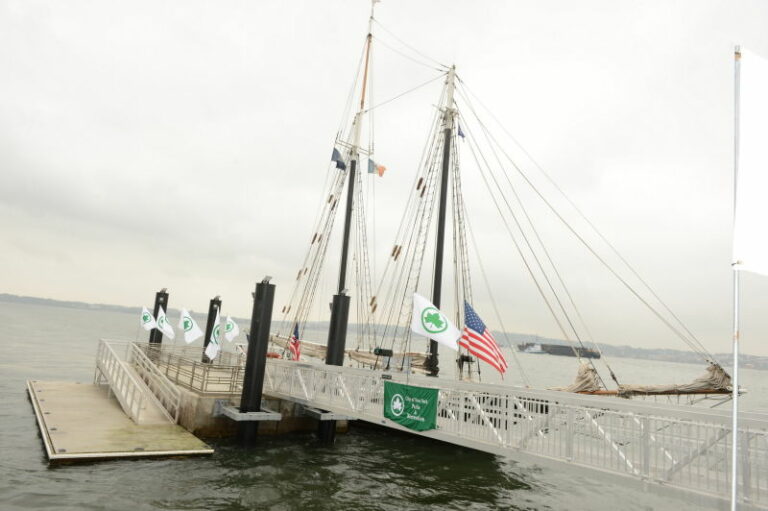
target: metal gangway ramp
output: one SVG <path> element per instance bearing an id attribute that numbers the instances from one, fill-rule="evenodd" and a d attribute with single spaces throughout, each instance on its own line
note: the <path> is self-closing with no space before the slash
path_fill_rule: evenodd
<path id="1" fill-rule="evenodd" d="M 524 461 L 564 468 L 589 469 L 598 474 L 645 485 L 655 484 L 658 491 L 693 493 L 723 501 L 730 498 L 731 415 L 728 411 L 644 403 L 616 398 L 457 381 L 353 368 L 268 359 L 264 388 L 266 394 L 410 433 Z M 739 492 L 747 505 L 768 509 L 768 418 L 765 414 L 743 413 L 740 417 Z M 383 417 L 384 384 L 386 380 L 439 389 L 437 429 L 422 433 L 407 429 Z"/>
<path id="2" fill-rule="evenodd" d="M 97 351 L 95 383 L 107 383 L 127 415 L 138 424 L 150 424 L 177 423 L 181 396 L 179 389 L 169 381 L 144 352 L 136 344 L 117 341 L 100 340 Z"/>

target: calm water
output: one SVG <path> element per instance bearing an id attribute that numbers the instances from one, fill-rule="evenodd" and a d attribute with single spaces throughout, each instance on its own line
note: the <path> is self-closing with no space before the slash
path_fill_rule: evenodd
<path id="1" fill-rule="evenodd" d="M 400 510 L 449 509 L 601 510 L 698 509 L 682 500 L 665 498 L 583 475 L 540 468 L 415 437 L 359 427 L 340 437 L 332 448 L 319 446 L 311 434 L 262 439 L 259 446 L 246 452 L 230 441 L 211 442 L 217 453 L 208 458 L 105 462 L 49 468 L 25 389 L 27 378 L 91 382 L 98 337 L 136 339 L 138 319 L 128 314 L 18 304 L 0 303 L 0 479 L 0 510 L 96 510 L 109 509 L 267 510 L 321 509 Z M 629 382 L 683 382 L 697 376 L 703 369 L 693 365 L 614 359 L 613 368 Z M 526 355 L 522 360 L 535 386 L 563 385 L 571 381 L 576 369 L 572 358 Z M 752 392 L 742 400 L 745 409 L 768 409 L 768 372 L 744 370 L 743 382 Z M 519 376 L 514 375 L 506 381 L 517 384 Z"/>

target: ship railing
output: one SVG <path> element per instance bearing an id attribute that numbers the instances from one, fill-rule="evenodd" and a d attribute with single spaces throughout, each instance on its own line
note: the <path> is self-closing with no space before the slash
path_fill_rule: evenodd
<path id="1" fill-rule="evenodd" d="M 580 395 L 561 392 L 429 378 L 417 375 L 389 374 L 362 369 L 268 359 L 264 391 L 270 395 L 398 429 L 402 427 L 384 418 L 384 383 L 390 381 L 440 389 L 436 430 L 418 434 L 490 452 L 533 461 L 560 462 L 634 479 L 643 483 L 658 483 L 665 487 L 725 499 L 730 495 L 731 418 L 729 411 L 644 403 L 616 398 Z M 763 414 L 743 413 L 740 418 L 739 495 L 753 504 L 768 505 L 768 421 Z"/>

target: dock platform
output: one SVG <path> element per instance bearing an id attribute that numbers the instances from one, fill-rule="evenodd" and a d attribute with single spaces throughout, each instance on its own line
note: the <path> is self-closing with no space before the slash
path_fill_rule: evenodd
<path id="1" fill-rule="evenodd" d="M 119 402 L 109 391 L 109 386 L 84 383 L 27 381 L 29 395 L 48 457 L 50 462 L 95 460 L 119 458 L 208 455 L 213 453 L 213 449 L 177 424 L 165 423 L 136 424 L 123 410 Z"/>

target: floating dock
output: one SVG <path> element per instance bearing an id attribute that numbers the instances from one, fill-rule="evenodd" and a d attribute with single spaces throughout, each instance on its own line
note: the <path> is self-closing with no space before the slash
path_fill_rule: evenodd
<path id="1" fill-rule="evenodd" d="M 138 424 L 126 414 L 108 386 L 84 383 L 28 381 L 28 390 L 49 462 L 96 460 L 118 458 L 153 457 L 191 455 L 210 455 L 214 450 L 180 426 L 159 418 Z M 150 417 L 156 413 L 149 411 Z"/>

